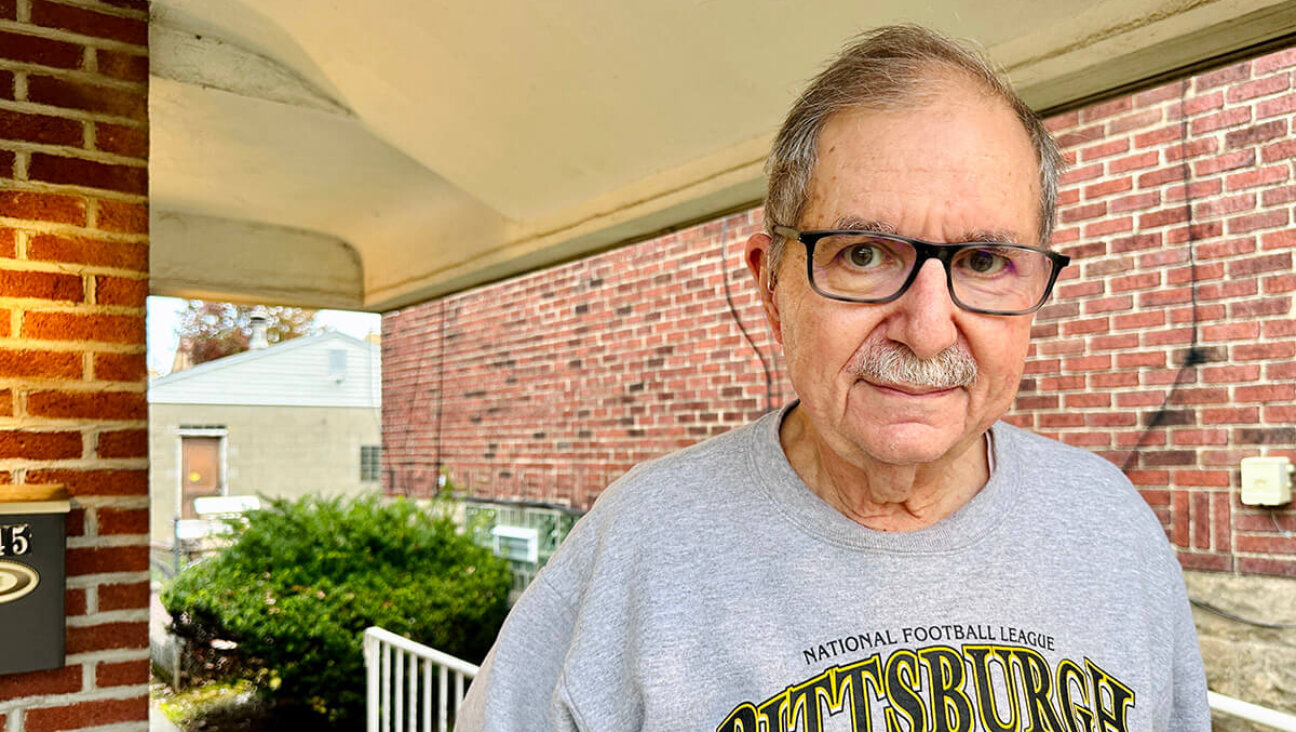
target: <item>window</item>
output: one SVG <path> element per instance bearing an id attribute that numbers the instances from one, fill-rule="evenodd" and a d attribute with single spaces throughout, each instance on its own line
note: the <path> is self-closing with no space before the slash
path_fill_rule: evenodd
<path id="1" fill-rule="evenodd" d="M 485 502 L 469 499 L 464 501 L 463 519 L 465 526 L 478 544 L 489 548 L 499 556 L 508 559 L 513 571 L 514 585 L 511 597 L 516 599 L 565 538 L 580 515 L 565 507 Z"/>
<path id="2" fill-rule="evenodd" d="M 331 349 L 328 351 L 329 361 L 329 366 L 328 370 L 330 378 L 337 383 L 340 383 L 346 379 L 347 373 L 347 354 L 345 350 L 339 349 Z"/>
<path id="3" fill-rule="evenodd" d="M 361 446 L 360 459 L 360 480 L 363 482 L 374 482 L 380 480 L 380 462 L 381 446 L 367 446 Z"/>

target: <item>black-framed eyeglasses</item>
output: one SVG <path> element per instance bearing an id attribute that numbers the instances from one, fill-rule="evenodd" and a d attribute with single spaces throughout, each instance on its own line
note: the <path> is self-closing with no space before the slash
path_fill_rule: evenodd
<path id="1" fill-rule="evenodd" d="M 1070 261 L 1068 256 L 1028 246 L 994 242 L 933 243 L 896 235 L 854 230 L 799 230 L 775 225 L 774 234 L 806 245 L 807 272 L 812 288 L 822 296 L 839 301 L 876 304 L 894 301 L 906 292 L 927 260 L 936 259 L 943 265 L 952 302 L 964 310 L 991 315 L 1020 315 L 1036 311 L 1047 299 L 1060 272 Z"/>

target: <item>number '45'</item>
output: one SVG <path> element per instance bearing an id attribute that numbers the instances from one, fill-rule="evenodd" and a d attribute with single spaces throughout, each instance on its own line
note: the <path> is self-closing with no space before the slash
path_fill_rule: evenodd
<path id="1" fill-rule="evenodd" d="M 26 554 L 30 549 L 30 537 L 28 533 L 29 528 L 28 524 L 0 526 L 0 556 L 20 556 Z"/>

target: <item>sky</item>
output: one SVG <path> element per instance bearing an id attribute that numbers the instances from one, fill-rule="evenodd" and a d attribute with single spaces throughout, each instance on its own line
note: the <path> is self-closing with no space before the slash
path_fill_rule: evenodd
<path id="1" fill-rule="evenodd" d="M 152 296 L 147 298 L 147 359 L 149 371 L 162 375 L 169 373 L 178 343 L 178 337 L 175 332 L 187 301 L 179 298 Z M 381 332 L 381 316 L 373 313 L 332 310 L 320 310 L 316 316 L 316 321 L 327 330 L 332 330 L 363 339 L 367 334 Z"/>

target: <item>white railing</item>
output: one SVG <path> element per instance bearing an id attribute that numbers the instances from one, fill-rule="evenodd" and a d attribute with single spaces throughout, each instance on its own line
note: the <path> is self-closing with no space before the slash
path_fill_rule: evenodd
<path id="1" fill-rule="evenodd" d="M 1209 702 L 1212 710 L 1225 714 L 1261 724 L 1285 732 L 1296 732 L 1296 716 L 1257 705 L 1213 692 L 1209 692 Z"/>
<path id="2" fill-rule="evenodd" d="M 364 634 L 364 654 L 367 673 L 367 732 L 448 732 L 451 709 L 456 717 L 464 696 L 465 679 L 471 680 L 477 674 L 478 666 L 378 627 L 368 627 Z M 435 694 L 433 688 L 434 667 L 437 679 Z M 433 707 L 437 724 L 433 725 Z"/>

